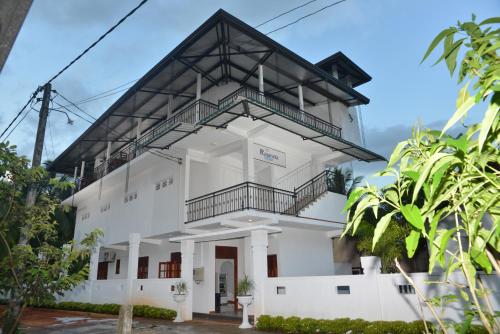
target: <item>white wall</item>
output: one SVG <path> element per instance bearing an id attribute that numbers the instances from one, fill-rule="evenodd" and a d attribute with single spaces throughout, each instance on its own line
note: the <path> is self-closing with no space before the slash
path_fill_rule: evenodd
<path id="1" fill-rule="evenodd" d="M 269 237 L 268 254 L 277 254 L 278 268 L 278 276 L 303 276 L 330 275 L 334 274 L 334 268 L 332 242 L 325 231 L 319 231 L 287 227 L 282 227 L 283 232 Z"/>
<path id="2" fill-rule="evenodd" d="M 347 196 L 331 192 L 328 192 L 321 197 L 321 198 L 310 205 L 300 212 L 301 217 L 313 218 L 341 223 L 345 223 L 345 215 L 342 211 L 347 201 Z"/>
<path id="3" fill-rule="evenodd" d="M 398 284 L 408 284 L 401 274 L 381 274 L 370 276 L 364 275 L 308 277 L 288 277 L 268 278 L 266 282 L 265 303 L 265 314 L 274 315 L 309 317 L 320 319 L 332 319 L 345 317 L 372 320 L 395 320 L 412 321 L 420 319 L 418 302 L 416 294 L 400 294 Z M 423 282 L 429 279 L 435 280 L 440 278 L 435 276 L 430 277 L 424 273 L 414 273 L 412 277 L 427 297 L 451 293 L 458 294 L 459 292 L 443 285 L 428 285 Z M 500 309 L 500 281 L 493 275 L 481 275 L 486 286 L 492 290 L 491 301 L 495 310 Z M 461 320 L 463 315 L 460 310 L 461 305 L 453 304 L 445 309 L 444 317 L 448 319 Z M 350 294 L 337 294 L 337 288 L 340 284 L 350 286 Z M 287 294 L 277 295 L 277 286 L 284 286 Z M 424 306 L 426 319 L 433 319 L 429 311 Z M 450 279 L 458 281 L 464 280 L 458 274 Z"/>

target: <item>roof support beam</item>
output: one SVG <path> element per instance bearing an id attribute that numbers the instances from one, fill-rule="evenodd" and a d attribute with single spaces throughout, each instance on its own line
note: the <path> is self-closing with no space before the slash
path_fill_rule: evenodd
<path id="1" fill-rule="evenodd" d="M 192 94 L 185 94 L 173 91 L 154 90 L 152 89 L 140 89 L 137 91 L 141 92 L 158 94 L 165 95 L 171 95 L 176 97 L 178 96 L 183 97 L 194 98 L 194 95 Z"/>
<path id="2" fill-rule="evenodd" d="M 198 60 L 202 58 L 210 57 L 231 56 L 237 55 L 258 54 L 263 53 L 272 52 L 271 50 L 267 49 L 263 50 L 247 51 L 236 52 L 220 53 L 218 53 L 206 55 L 193 55 L 181 56 L 178 58 L 190 59 L 194 59 Z"/>
<path id="3" fill-rule="evenodd" d="M 208 72 L 206 72 L 195 64 L 180 58 L 175 58 L 179 61 L 197 73 L 201 73 L 204 77 L 213 83 L 217 82 L 216 81 Z"/>

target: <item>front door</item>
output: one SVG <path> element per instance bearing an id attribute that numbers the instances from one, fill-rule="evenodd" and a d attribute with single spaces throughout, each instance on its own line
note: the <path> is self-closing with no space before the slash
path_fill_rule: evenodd
<path id="1" fill-rule="evenodd" d="M 97 276 L 97 280 L 107 280 L 108 272 L 108 262 L 99 262 L 98 265 Z"/>
<path id="2" fill-rule="evenodd" d="M 145 257 L 139 257 L 138 260 L 138 267 L 137 278 L 140 279 L 147 279 L 148 277 L 148 273 L 149 257 L 147 256 L 143 256 Z"/>
<path id="3" fill-rule="evenodd" d="M 236 312 L 238 308 L 237 297 L 236 299 L 237 293 L 238 272 L 237 270 L 238 264 L 237 247 L 225 246 L 216 246 L 215 252 L 216 254 L 216 263 L 221 261 L 217 261 L 218 259 L 223 260 L 233 260 L 231 261 L 222 261 L 221 268 L 216 268 L 216 272 L 224 271 L 223 275 L 219 277 L 219 291 L 226 289 L 225 293 L 229 292 L 233 296 L 231 301 L 234 305 L 234 309 Z M 227 274 L 226 269 L 231 267 L 233 268 L 230 279 L 230 282 L 227 281 Z M 232 291 L 231 291 L 227 291 L 228 286 Z"/>

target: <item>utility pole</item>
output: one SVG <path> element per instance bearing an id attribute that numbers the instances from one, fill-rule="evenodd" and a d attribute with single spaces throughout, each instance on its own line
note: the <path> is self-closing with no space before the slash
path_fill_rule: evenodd
<path id="1" fill-rule="evenodd" d="M 46 125 L 48 116 L 49 106 L 51 91 L 51 83 L 45 83 L 43 90 L 43 95 L 41 108 L 39 112 L 39 119 L 34 150 L 32 162 L 32 168 L 40 166 L 42 156 L 45 133 Z M 26 201 L 26 206 L 30 207 L 34 205 L 36 200 L 36 185 L 32 184 L 29 189 Z M 27 242 L 26 238 L 21 232 L 20 240 L 19 244 L 26 244 Z"/>

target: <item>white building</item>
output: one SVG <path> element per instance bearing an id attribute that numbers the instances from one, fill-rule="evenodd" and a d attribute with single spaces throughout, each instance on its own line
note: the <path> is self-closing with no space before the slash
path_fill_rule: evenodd
<path id="1" fill-rule="evenodd" d="M 334 298 L 346 298 L 341 290 L 367 277 L 351 276 L 352 270 L 350 263 L 335 263 L 332 239 L 343 229 L 345 196 L 330 191 L 326 168 L 354 160 L 377 161 L 385 158 L 364 148 L 357 107 L 370 101 L 354 89 L 372 78 L 340 52 L 316 64 L 312 64 L 236 18 L 220 9 L 144 76 L 115 103 L 82 135 L 53 162 L 52 170 L 82 176 L 78 191 L 64 202 L 78 207 L 75 239 L 79 240 L 92 229 L 101 228 L 105 233 L 91 260 L 90 280 L 65 298 L 97 303 L 130 301 L 174 308 L 170 289 L 180 275 L 188 284 L 190 292 L 182 316 L 190 320 L 192 312 L 209 313 L 216 311 L 216 295 L 227 308 L 234 308 L 237 280 L 247 275 L 256 282 L 252 312 L 257 316 L 261 314 L 294 314 L 321 317 L 347 316 L 377 319 L 389 317 L 375 312 L 368 301 L 364 307 L 350 306 L 328 314 L 328 303 Z M 317 301 L 312 309 L 291 305 L 304 298 L 301 294 L 315 288 L 322 288 L 326 297 Z M 372 288 L 363 283 L 363 289 L 352 292 L 352 297 L 360 297 Z M 330 284 L 330 279 L 342 279 L 341 283 Z M 337 291 L 335 285 L 344 287 Z"/>

